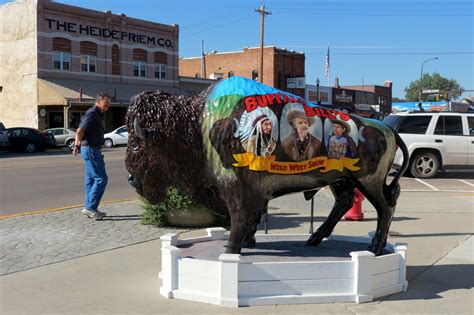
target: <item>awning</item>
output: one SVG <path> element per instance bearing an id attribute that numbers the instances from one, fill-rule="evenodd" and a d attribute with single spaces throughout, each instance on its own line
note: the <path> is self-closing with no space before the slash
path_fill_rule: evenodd
<path id="1" fill-rule="evenodd" d="M 95 100 L 96 95 L 101 92 L 109 94 L 113 98 L 112 105 L 128 105 L 131 97 L 144 91 L 157 90 L 161 90 L 173 94 L 188 94 L 178 88 L 156 85 L 127 84 L 92 81 L 72 80 L 47 78 L 49 79 L 38 79 L 38 106 L 76 105 L 90 106 Z"/>

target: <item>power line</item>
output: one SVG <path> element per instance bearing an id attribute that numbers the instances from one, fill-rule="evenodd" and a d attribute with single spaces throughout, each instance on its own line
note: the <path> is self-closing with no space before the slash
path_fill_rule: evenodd
<path id="1" fill-rule="evenodd" d="M 329 1 L 323 2 L 319 1 L 316 3 L 313 1 L 308 2 L 296 1 L 271 1 L 272 7 L 276 4 L 285 4 L 294 6 L 297 5 L 315 5 L 319 6 L 324 5 L 330 5 L 335 6 L 348 5 L 363 6 L 361 5 L 380 6 L 415 6 L 420 5 L 425 6 L 430 5 L 472 5 L 472 2 L 468 1 L 453 1 L 423 2 L 412 1 L 406 2 L 398 2 L 400 1 L 390 2 L 385 1 L 383 2 L 356 2 L 352 1 L 348 2 L 338 1 Z"/>
<path id="2" fill-rule="evenodd" d="M 355 56 L 359 55 L 361 56 L 380 55 L 428 55 L 426 54 L 433 55 L 470 55 L 474 54 L 474 52 L 389 52 L 385 53 L 381 52 L 382 53 L 332 53 L 332 55 L 346 55 L 350 56 L 351 55 Z"/>
<path id="3" fill-rule="evenodd" d="M 221 29 L 226 27 L 233 26 L 239 22 L 252 18 L 252 16 L 247 16 L 240 19 L 232 20 L 231 21 L 227 20 L 224 24 L 221 24 L 214 26 L 201 30 L 195 32 L 187 33 L 179 36 L 182 37 L 189 37 L 197 34 L 204 33 L 210 31 L 215 31 L 217 27 L 218 28 Z"/>
<path id="4" fill-rule="evenodd" d="M 455 17 L 466 16 L 473 16 L 473 13 L 444 14 L 442 13 L 438 14 L 433 14 L 429 13 L 425 14 L 412 14 L 402 13 L 398 14 L 394 13 L 395 14 L 385 13 L 362 13 L 364 12 L 357 13 L 353 13 L 339 10 L 335 12 L 327 10 L 328 11 L 315 11 L 311 12 L 310 10 L 281 10 L 275 9 L 274 12 L 281 13 L 290 13 L 302 15 L 324 15 L 329 16 L 327 15 L 336 16 L 374 16 L 379 17 L 383 16 L 406 17 L 410 16 L 413 17 L 444 17 L 451 16 Z"/>
<path id="5" fill-rule="evenodd" d="M 205 22 L 193 23 L 185 25 L 180 28 L 181 30 L 193 28 L 197 28 L 202 26 L 214 23 L 218 21 L 219 20 L 226 19 L 229 17 L 233 17 L 241 15 L 244 13 L 248 13 L 248 9 L 246 8 L 242 8 L 244 9 L 235 10 L 225 13 L 214 16 L 208 17 L 206 17 L 207 21 Z"/>

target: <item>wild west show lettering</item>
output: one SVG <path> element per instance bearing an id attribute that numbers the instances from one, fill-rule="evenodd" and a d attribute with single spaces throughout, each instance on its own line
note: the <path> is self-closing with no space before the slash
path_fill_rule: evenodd
<path id="1" fill-rule="evenodd" d="M 304 99 L 300 98 L 301 97 L 287 95 L 285 94 L 276 93 L 274 94 L 270 94 L 250 96 L 245 97 L 244 100 L 245 107 L 247 112 L 251 112 L 259 107 L 264 107 L 276 105 L 283 106 L 288 103 L 301 103 L 308 117 L 316 116 L 324 118 L 337 119 L 337 115 L 339 115 L 339 119 L 346 121 L 348 121 L 350 118 L 346 113 L 329 109 L 318 107 L 312 107 L 307 105 Z"/>

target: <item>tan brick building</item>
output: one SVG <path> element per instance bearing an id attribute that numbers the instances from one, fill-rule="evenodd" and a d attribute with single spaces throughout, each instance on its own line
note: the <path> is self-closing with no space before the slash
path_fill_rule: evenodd
<path id="1" fill-rule="evenodd" d="M 94 102 L 95 95 L 99 92 L 105 92 L 113 96 L 113 102 L 105 117 L 105 127 L 107 131 L 124 124 L 125 113 L 130 97 L 141 91 L 159 89 L 171 92 L 179 92 L 178 60 L 179 52 L 179 27 L 175 25 L 167 25 L 130 18 L 123 14 L 114 14 L 110 12 L 102 12 L 71 6 L 45 0 L 19 0 L 0 5 L 0 119 L 7 127 L 25 126 L 42 129 L 66 126 L 77 127 L 81 116 Z"/>
<path id="2" fill-rule="evenodd" d="M 244 48 L 243 51 L 221 52 L 214 52 L 208 53 L 201 57 L 179 58 L 179 74 L 180 76 L 222 79 L 234 76 L 240 76 L 250 78 L 255 80 L 259 80 L 259 73 L 260 48 Z M 304 97 L 305 57 L 304 53 L 291 51 L 273 46 L 266 46 L 264 49 L 263 83 L 273 87 L 299 95 Z M 302 83 L 293 88 L 289 83 L 288 79 L 293 79 L 298 78 L 302 79 Z"/>

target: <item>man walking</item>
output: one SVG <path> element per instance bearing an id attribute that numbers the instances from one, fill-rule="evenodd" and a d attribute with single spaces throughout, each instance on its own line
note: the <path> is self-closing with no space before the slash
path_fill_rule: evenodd
<path id="1" fill-rule="evenodd" d="M 103 113 L 107 111 L 110 105 L 110 96 L 104 93 L 99 93 L 96 98 L 95 106 L 89 109 L 82 118 L 79 127 L 76 132 L 75 145 L 72 155 L 76 155 L 80 152 L 85 164 L 85 203 L 84 208 L 81 212 L 86 216 L 94 219 L 98 221 L 103 220 L 107 213 L 98 211 L 98 207 L 106 187 L 108 179 L 105 168 L 103 156 L 101 153 L 101 148 L 104 142 Z"/>

